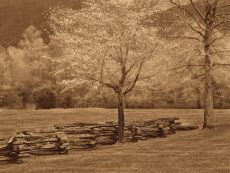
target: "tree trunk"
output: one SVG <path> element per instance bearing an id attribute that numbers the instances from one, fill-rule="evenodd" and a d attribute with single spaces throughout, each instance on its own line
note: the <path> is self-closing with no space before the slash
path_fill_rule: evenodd
<path id="1" fill-rule="evenodd" d="M 127 95 L 126 97 L 125 95 L 123 101 L 124 99 L 124 109 L 127 109 L 128 107 Z"/>
<path id="2" fill-rule="evenodd" d="M 200 100 L 197 100 L 197 109 L 201 109 L 202 108 Z"/>
<path id="3" fill-rule="evenodd" d="M 118 141 L 119 143 L 123 143 L 125 142 L 124 131 L 124 122 L 125 124 L 124 119 L 124 97 L 122 93 L 118 93 Z"/>
<path id="4" fill-rule="evenodd" d="M 199 88 L 196 88 L 197 99 L 196 104 L 197 102 L 197 109 L 201 109 L 202 107 L 200 95 L 201 95 L 200 90 Z"/>
<path id="5" fill-rule="evenodd" d="M 215 129 L 214 117 L 213 106 L 213 86 L 212 69 L 212 65 L 209 53 L 209 46 L 206 45 L 205 48 L 205 85 L 204 102 L 204 116 L 203 129 Z"/>

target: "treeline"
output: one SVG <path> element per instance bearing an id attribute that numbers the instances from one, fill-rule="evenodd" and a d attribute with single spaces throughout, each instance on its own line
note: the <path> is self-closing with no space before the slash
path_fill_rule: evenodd
<path id="1" fill-rule="evenodd" d="M 21 39 L 16 46 L 4 47 L 0 47 L 0 107 L 5 108 L 15 108 L 19 109 L 32 108 L 40 109 L 61 108 L 88 107 L 94 107 L 117 108 L 117 96 L 107 89 L 89 82 L 79 80 L 77 85 L 70 83 L 71 79 L 76 84 L 76 75 L 70 67 L 71 62 L 67 58 L 65 62 L 59 63 L 55 60 L 54 62 L 54 57 L 61 56 L 63 52 L 58 42 L 51 42 L 47 45 L 42 38 L 42 31 L 37 30 L 34 26 L 29 26 L 24 32 Z M 170 85 L 169 83 L 165 84 L 158 82 L 158 85 L 151 86 L 151 84 L 144 86 L 141 85 L 136 87 L 132 93 L 128 94 L 125 98 L 125 108 L 203 108 L 203 91 L 202 86 L 197 85 L 195 81 L 191 82 L 184 85 Z M 215 103 L 214 104 L 216 108 L 230 108 L 230 92 L 224 85 L 216 84 L 214 96 Z"/>
<path id="2" fill-rule="evenodd" d="M 77 85 L 67 84 L 62 82 L 73 77 L 72 71 L 68 65 L 68 60 L 65 64 L 61 64 L 67 68 L 59 68 L 59 64 L 53 61 L 52 57 L 59 56 L 62 52 L 57 43 L 51 42 L 47 45 L 42 38 L 42 32 L 38 30 L 33 26 L 29 26 L 22 35 L 22 38 L 16 46 L 12 46 L 5 48 L 1 46 L 0 53 L 0 107 L 5 108 L 34 108 L 39 109 L 62 108 L 87 107 L 94 107 L 117 108 L 117 96 L 109 91 L 109 90 L 86 81 L 79 81 Z M 125 97 L 125 108 L 202 108 L 203 104 L 202 99 L 202 89 L 195 87 L 197 85 L 188 85 L 168 87 L 159 83 L 159 85 L 155 86 L 148 85 L 147 87 L 137 86 L 134 91 Z M 220 85 L 216 87 L 215 98 L 215 108 L 228 108 L 230 104 L 230 93 L 226 87 Z"/>

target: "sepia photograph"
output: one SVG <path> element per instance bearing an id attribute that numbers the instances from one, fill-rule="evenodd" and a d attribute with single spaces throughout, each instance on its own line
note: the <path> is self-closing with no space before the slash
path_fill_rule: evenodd
<path id="1" fill-rule="evenodd" d="M 230 0 L 0 0 L 0 173 L 230 173 Z"/>

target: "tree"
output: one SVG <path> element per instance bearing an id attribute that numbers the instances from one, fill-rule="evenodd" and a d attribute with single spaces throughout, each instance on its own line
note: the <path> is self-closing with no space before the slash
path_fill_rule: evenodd
<path id="1" fill-rule="evenodd" d="M 9 78 L 8 80 L 9 75 L 8 64 L 9 66 L 8 62 L 8 58 L 7 53 L 5 48 L 0 45 L 0 90 L 3 86 L 4 85 L 10 84 L 8 82 Z"/>
<path id="2" fill-rule="evenodd" d="M 8 70 L 10 71 L 10 76 L 11 80 L 10 85 L 17 89 L 22 101 L 24 107 L 26 107 L 26 103 L 29 103 L 29 98 L 34 88 L 42 85 L 42 82 L 46 81 L 48 75 L 47 74 L 48 70 L 47 69 L 46 52 L 46 45 L 41 37 L 42 35 L 41 31 L 37 30 L 34 26 L 29 26 L 22 35 L 22 39 L 18 43 L 18 47 L 8 46 L 7 53 L 9 57 L 8 63 L 9 62 Z"/>
<path id="3" fill-rule="evenodd" d="M 25 30 L 23 34 L 22 33 L 22 38 L 18 43 L 18 48 L 23 52 L 24 56 L 24 60 L 27 64 L 29 68 L 32 81 L 33 83 L 41 82 L 44 80 L 46 80 L 47 74 L 47 67 L 46 67 L 48 63 L 45 57 L 46 57 L 46 52 L 47 46 L 44 42 L 42 38 L 42 32 L 31 25 L 27 28 Z"/>
<path id="4" fill-rule="evenodd" d="M 142 27 L 141 20 L 146 10 L 155 5 L 155 2 L 147 1 L 138 1 L 134 0 L 129 2 L 115 1 L 108 1 L 100 0 L 98 1 L 88 1 L 83 4 L 83 9 L 78 11 L 61 7 L 58 7 L 50 12 L 49 22 L 54 34 L 51 36 L 51 40 L 55 40 L 63 45 L 63 56 L 56 59 L 56 62 L 63 64 L 62 69 L 64 69 L 65 62 L 69 61 L 70 68 L 72 69 L 72 76 L 66 81 L 73 80 L 79 82 L 87 80 L 111 89 L 117 95 L 118 105 L 118 142 L 124 142 L 124 97 L 133 90 L 137 83 L 152 77 L 158 73 L 163 55 L 158 56 L 160 51 L 156 48 L 160 45 L 159 39 L 156 35 L 156 29 L 152 27 Z"/>
<path id="5" fill-rule="evenodd" d="M 38 88 L 34 90 L 32 95 L 36 105 L 36 109 L 47 109 L 56 108 L 57 101 L 57 97 L 55 91 L 55 90 L 50 87 L 46 86 L 45 86 Z"/>
<path id="6" fill-rule="evenodd" d="M 185 65 L 191 67 L 200 68 L 204 73 L 202 74 L 204 83 L 204 116 L 203 129 L 215 129 L 214 115 L 213 108 L 213 96 L 214 72 L 220 67 L 226 66 L 230 65 L 226 63 L 220 58 L 223 58 L 223 50 L 219 50 L 220 46 L 219 47 L 218 42 L 224 38 L 229 22 L 229 14 L 227 10 L 230 6 L 223 1 L 219 0 L 199 0 L 195 2 L 194 0 L 189 0 L 190 4 L 189 6 L 182 5 L 180 0 L 168 0 L 184 13 L 178 15 L 179 21 L 186 26 L 184 34 L 180 34 L 179 37 L 197 41 L 200 47 L 200 57 L 202 57 L 200 64 L 191 64 Z"/>

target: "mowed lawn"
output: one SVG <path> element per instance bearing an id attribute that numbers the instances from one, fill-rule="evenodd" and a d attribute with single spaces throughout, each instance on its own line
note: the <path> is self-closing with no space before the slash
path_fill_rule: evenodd
<path id="1" fill-rule="evenodd" d="M 198 130 L 186 132 L 179 132 L 166 138 L 157 138 L 145 141 L 140 141 L 137 143 L 130 143 L 99 147 L 95 150 L 89 151 L 71 151 L 69 155 L 47 156 L 33 156 L 27 159 L 24 159 L 24 163 L 12 165 L 0 165 L 0 173 L 92 173 L 169 173 L 230 173 L 230 110 L 215 110 L 217 131 L 204 131 Z M 93 122 L 98 122 L 115 121 L 117 117 L 116 115 L 117 111 L 108 109 L 57 109 L 55 110 L 43 110 L 39 111 L 19 110 L 0 110 L 0 137 L 12 135 L 19 129 L 51 128 L 56 123 Z M 155 110 L 131 110 L 126 110 L 126 120 L 151 119 L 159 117 L 179 117 L 181 122 L 202 126 L 202 118 L 203 110 L 173 110 L 169 109 Z"/>

